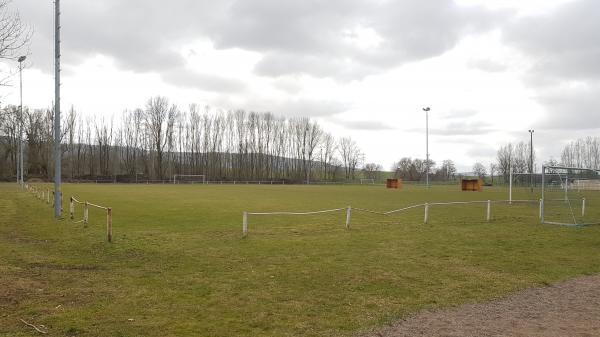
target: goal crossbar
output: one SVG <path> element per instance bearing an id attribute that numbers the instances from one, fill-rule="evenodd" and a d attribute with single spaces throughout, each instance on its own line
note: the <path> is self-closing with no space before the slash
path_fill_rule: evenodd
<path id="1" fill-rule="evenodd" d="M 207 183 L 206 182 L 206 177 L 205 175 L 185 174 L 175 174 L 173 177 L 173 184 L 176 184 L 181 182 L 183 177 L 184 178 L 201 178 L 201 180 L 188 180 L 184 182 L 190 182 L 194 183 L 195 182 L 200 182 L 203 184 Z"/>

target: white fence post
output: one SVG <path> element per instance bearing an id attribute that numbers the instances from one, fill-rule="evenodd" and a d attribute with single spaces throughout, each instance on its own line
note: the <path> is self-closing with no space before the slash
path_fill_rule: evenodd
<path id="1" fill-rule="evenodd" d="M 541 221 L 542 217 L 543 203 L 543 199 L 540 199 L 539 202 L 539 218 Z"/>
<path id="2" fill-rule="evenodd" d="M 512 186 L 513 176 L 512 165 L 509 170 L 509 204 L 512 205 Z"/>
<path id="3" fill-rule="evenodd" d="M 489 222 L 491 219 L 491 200 L 488 200 L 487 203 L 487 213 L 486 220 Z"/>
<path id="4" fill-rule="evenodd" d="M 83 222 L 86 226 L 88 224 L 89 216 L 89 212 L 88 201 L 84 202 L 84 215 Z"/>
<path id="5" fill-rule="evenodd" d="M 582 200 L 582 217 L 586 216 L 585 215 L 586 201 L 586 200 L 584 197 Z"/>
<path id="6" fill-rule="evenodd" d="M 348 206 L 346 209 L 346 229 L 348 230 L 350 229 L 351 211 L 351 206 Z"/>
<path id="7" fill-rule="evenodd" d="M 243 214 L 243 237 L 246 237 L 248 233 L 248 215 L 246 211 L 244 211 Z"/>
<path id="8" fill-rule="evenodd" d="M 428 224 L 429 216 L 429 204 L 427 203 L 425 203 L 424 214 L 424 224 Z"/>

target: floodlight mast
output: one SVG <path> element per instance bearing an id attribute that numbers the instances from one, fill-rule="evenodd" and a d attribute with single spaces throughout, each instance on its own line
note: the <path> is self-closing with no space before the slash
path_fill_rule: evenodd
<path id="1" fill-rule="evenodd" d="M 23 127 L 23 97 L 22 90 L 23 92 L 22 77 L 22 67 L 23 69 L 22 63 L 26 60 L 26 56 L 21 56 L 18 58 L 19 66 L 20 92 L 20 96 L 19 119 L 19 149 L 20 147 L 19 156 L 20 156 L 19 160 L 20 164 L 20 181 L 18 176 L 17 176 L 19 184 L 24 188 L 24 182 L 23 171 L 24 173 L 23 165 L 24 167 L 23 160 L 23 143 L 22 139 Z"/>
<path id="2" fill-rule="evenodd" d="M 54 203 L 55 217 L 60 217 L 61 215 L 62 202 L 61 187 L 61 136 L 60 113 L 60 44 L 60 0 L 55 0 L 55 94 L 54 117 L 54 149 L 55 171 L 54 194 Z"/>
<path id="3" fill-rule="evenodd" d="M 429 134 L 428 129 L 428 112 L 431 110 L 430 107 L 423 108 L 423 110 L 426 114 L 426 164 L 425 162 L 426 170 L 426 187 L 429 188 L 429 148 L 428 143 L 429 145 L 428 136 Z"/>

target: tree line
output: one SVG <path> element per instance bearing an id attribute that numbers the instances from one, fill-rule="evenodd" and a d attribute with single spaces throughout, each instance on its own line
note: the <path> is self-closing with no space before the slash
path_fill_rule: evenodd
<path id="1" fill-rule="evenodd" d="M 306 117 L 283 118 L 270 113 L 248 112 L 244 110 L 221 111 L 193 104 L 185 111 L 170 102 L 166 97 L 157 96 L 149 99 L 143 108 L 123 111 L 119 119 L 89 116 L 85 118 L 72 108 L 64 115 L 61 141 L 63 173 L 67 179 L 95 179 L 99 177 L 139 176 L 144 179 L 163 180 L 171 179 L 175 174 L 190 174 L 205 175 L 208 180 L 284 180 L 296 181 L 357 179 L 365 157 L 356 142 L 349 137 L 337 139 L 321 127 L 317 122 Z M 27 175 L 46 178 L 53 175 L 53 109 L 31 109 L 23 108 L 23 123 L 26 158 L 25 167 Z M 7 106 L 0 112 L 0 150 L 4 159 L 0 168 L 0 176 L 7 178 L 16 170 L 16 163 L 19 123 L 17 106 Z"/>
<path id="2" fill-rule="evenodd" d="M 448 159 L 443 161 L 440 167 L 437 167 L 436 162 L 430 159 L 429 161 L 416 158 L 415 159 L 408 157 L 403 157 L 398 162 L 394 163 L 392 169 L 396 178 L 400 178 L 407 181 L 420 181 L 425 180 L 425 177 L 429 169 L 430 180 L 447 181 L 456 179 L 457 170 L 454 161 Z"/>

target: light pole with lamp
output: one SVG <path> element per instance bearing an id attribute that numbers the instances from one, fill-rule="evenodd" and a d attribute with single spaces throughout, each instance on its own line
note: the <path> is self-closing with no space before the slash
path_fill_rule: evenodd
<path id="1" fill-rule="evenodd" d="M 20 180 L 19 177 L 19 172 L 17 172 L 17 176 L 18 184 L 19 182 L 23 188 L 24 185 L 24 178 L 23 174 L 24 170 L 23 165 L 24 167 L 23 160 L 23 144 L 22 140 L 23 126 L 23 98 L 22 91 L 23 93 L 22 76 L 23 63 L 26 59 L 26 56 L 20 56 L 18 59 L 19 65 L 20 87 L 20 97 L 19 120 L 19 145 L 20 151 L 19 155 L 20 169 Z"/>
<path id="2" fill-rule="evenodd" d="M 425 162 L 426 170 L 426 187 L 429 188 L 429 159 L 428 140 L 428 112 L 431 110 L 430 107 L 426 107 L 422 109 L 424 110 L 426 114 L 426 164 Z"/>

